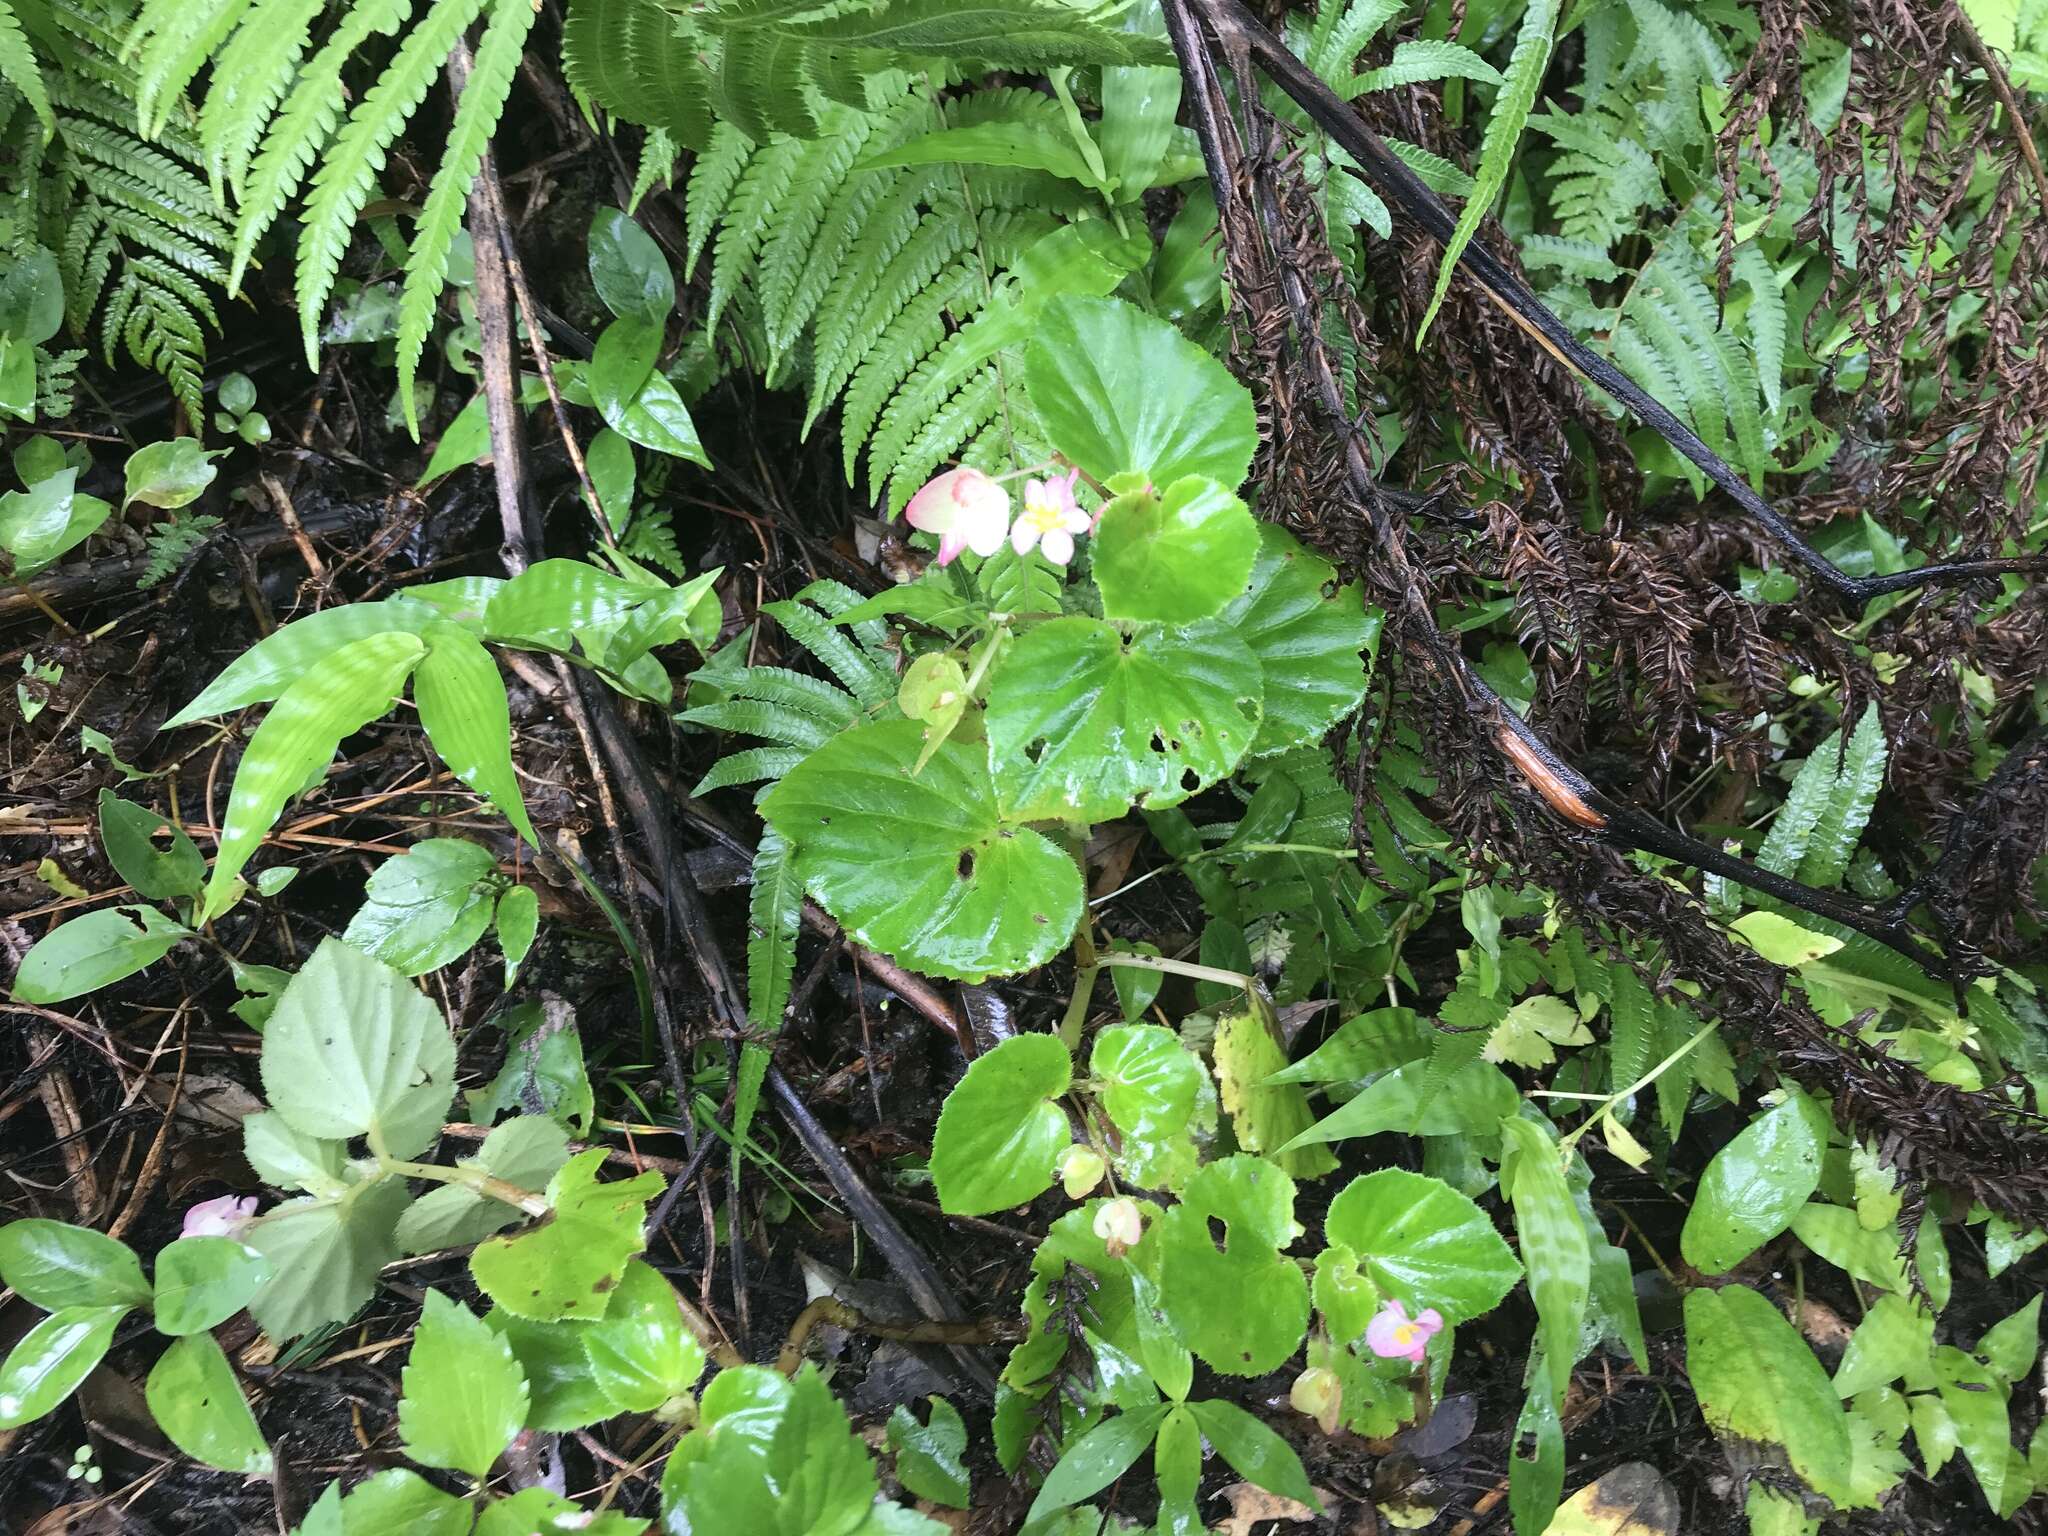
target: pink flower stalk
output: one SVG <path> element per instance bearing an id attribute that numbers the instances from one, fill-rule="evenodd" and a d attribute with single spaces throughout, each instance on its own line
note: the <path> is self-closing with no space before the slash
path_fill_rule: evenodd
<path id="1" fill-rule="evenodd" d="M 1009 533 L 1012 547 L 1021 557 L 1037 546 L 1049 561 L 1063 566 L 1073 559 L 1075 534 L 1092 531 L 1092 519 L 1078 507 L 1075 492 L 1079 470 L 1072 470 L 1063 478 L 1027 479 L 1024 495 L 1024 510 Z"/>
<path id="2" fill-rule="evenodd" d="M 1424 1361 L 1429 1340 L 1444 1328 L 1444 1320 L 1435 1308 L 1425 1309 L 1413 1320 L 1409 1319 L 1401 1302 L 1390 1299 L 1371 1320 L 1366 1331 L 1366 1343 L 1375 1355 L 1385 1358 L 1405 1358 L 1418 1365 Z"/>
<path id="3" fill-rule="evenodd" d="M 221 1236 L 234 1237 L 254 1218 L 259 1203 L 256 1197 L 239 1198 L 229 1195 L 196 1204 L 187 1210 L 183 1219 L 181 1237 Z"/>
<path id="4" fill-rule="evenodd" d="M 1004 489 L 982 471 L 965 466 L 937 476 L 915 494 L 904 511 L 911 526 L 939 537 L 938 565 L 946 566 L 966 548 L 985 558 L 998 551 L 1010 526 L 1010 497 Z"/>

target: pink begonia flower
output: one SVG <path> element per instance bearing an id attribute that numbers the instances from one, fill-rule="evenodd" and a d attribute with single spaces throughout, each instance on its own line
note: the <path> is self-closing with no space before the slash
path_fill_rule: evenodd
<path id="1" fill-rule="evenodd" d="M 1405 1358 L 1415 1363 L 1424 1362 L 1428 1341 L 1444 1327 L 1444 1320 L 1434 1308 L 1426 1309 L 1411 1321 L 1400 1301 L 1387 1302 L 1369 1323 L 1366 1332 L 1366 1343 L 1373 1353 L 1384 1358 Z"/>
<path id="2" fill-rule="evenodd" d="M 236 1236 L 254 1217 L 259 1203 L 256 1197 L 239 1198 L 230 1195 L 199 1203 L 188 1209 L 184 1215 L 181 1237 L 222 1236 Z"/>
<path id="3" fill-rule="evenodd" d="M 937 561 L 943 568 L 965 549 L 972 549 L 978 556 L 989 557 L 1000 549 L 1010 524 L 1010 497 L 1004 489 L 982 471 L 965 466 L 937 476 L 915 494 L 904 511 L 911 526 L 940 537 Z"/>
<path id="4" fill-rule="evenodd" d="M 1040 548 L 1047 560 L 1063 566 L 1073 558 L 1075 534 L 1092 531 L 1091 517 L 1079 509 L 1074 493 L 1079 471 L 1075 469 L 1063 478 L 1027 479 L 1024 495 L 1024 510 L 1010 531 L 1011 546 L 1019 556 L 1027 555 L 1034 546 Z"/>

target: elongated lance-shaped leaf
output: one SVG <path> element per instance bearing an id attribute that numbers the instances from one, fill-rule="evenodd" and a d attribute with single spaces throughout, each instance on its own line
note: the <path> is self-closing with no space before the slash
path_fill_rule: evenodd
<path id="1" fill-rule="evenodd" d="M 363 0 L 349 11 L 300 75 L 269 126 L 239 199 L 241 207 L 228 288 L 236 292 L 259 243 L 301 184 L 314 159 L 324 150 L 347 101 L 341 82 L 341 71 L 357 49 L 372 35 L 395 33 L 412 12 L 411 0 Z"/>
<path id="2" fill-rule="evenodd" d="M 1826 754 L 1826 766 L 1833 775 L 1833 787 L 1813 826 L 1798 867 L 1798 878 L 1807 884 L 1825 888 L 1837 885 L 1846 873 L 1853 853 L 1868 822 L 1883 781 L 1887 762 L 1887 744 L 1876 704 L 1869 705 L 1851 735 L 1846 753 L 1837 764 L 1833 751 Z"/>
<path id="3" fill-rule="evenodd" d="M 485 0 L 436 0 L 432 10 L 408 35 L 398 52 L 339 132 L 314 180 L 298 247 L 297 286 L 302 333 L 309 367 L 317 367 L 319 325 L 351 232 L 384 161 L 386 150 L 421 103 L 463 32 L 481 10 Z"/>
<path id="4" fill-rule="evenodd" d="M 18 90 L 40 122 L 46 139 L 55 134 L 56 124 L 47 90 L 34 54 L 13 10 L 6 0 L 0 0 L 0 79 Z"/>
<path id="5" fill-rule="evenodd" d="M 235 880 L 288 800 L 305 786 L 309 777 L 330 760 L 343 739 L 387 711 L 426 652 L 426 644 L 416 635 L 390 631 L 360 639 L 340 648 L 286 689 L 249 741 L 232 786 L 214 867 L 204 894 L 203 916 L 210 920 L 229 905 Z"/>
<path id="6" fill-rule="evenodd" d="M 530 0 L 492 0 L 490 19 L 474 55 L 474 63 L 459 100 L 444 154 L 418 219 L 401 294 L 397 349 L 399 388 L 409 431 L 417 441 L 419 431 L 414 382 L 445 282 L 450 254 L 461 227 L 466 201 L 500 117 L 537 13 Z"/>
<path id="7" fill-rule="evenodd" d="M 436 752 L 460 781 L 487 797 L 530 845 L 539 846 L 519 787 L 510 752 L 510 725 L 507 693 L 495 661 L 481 643 L 455 624 L 442 624 L 427 630 L 428 651 L 414 676 L 414 694 L 422 724 Z"/>
<path id="8" fill-rule="evenodd" d="M 803 889 L 796 873 L 794 852 L 783 836 L 771 827 L 765 828 L 753 863 L 749 918 L 748 965 L 748 1021 L 758 1030 L 779 1032 L 790 994 Z M 735 1133 L 742 1133 L 736 1113 Z M 758 1076 L 754 1085 L 758 1095 Z"/>
<path id="9" fill-rule="evenodd" d="M 1514 1157 L 1510 1196 L 1515 1212 L 1518 1242 L 1538 1316 L 1537 1338 L 1549 1377 L 1553 1405 L 1561 1403 L 1576 1361 L 1590 1292 L 1591 1270 L 1590 1242 L 1562 1172 L 1557 1145 L 1533 1122 L 1516 1116 L 1503 1120 L 1504 1152 Z"/>
<path id="10" fill-rule="evenodd" d="M 445 620 L 437 608 L 405 599 L 390 599 L 375 603 L 354 604 L 327 609 L 286 625 L 244 652 L 182 710 L 165 722 L 164 731 L 277 698 L 295 681 L 347 645 L 370 636 L 392 632 L 419 634 Z"/>
<path id="11" fill-rule="evenodd" d="M 1507 179 L 1525 123 L 1536 99 L 1550 57 L 1560 0 L 1530 0 L 1483 141 L 1481 159 L 1473 188 L 1445 248 L 1431 302 L 1417 333 L 1418 346 L 1427 334 L 1455 272 L 1460 257 Z"/>

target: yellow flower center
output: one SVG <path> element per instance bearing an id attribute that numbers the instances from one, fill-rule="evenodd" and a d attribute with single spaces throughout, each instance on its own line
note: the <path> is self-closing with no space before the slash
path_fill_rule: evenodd
<path id="1" fill-rule="evenodd" d="M 1056 502 L 1035 494 L 1026 494 L 1025 509 L 1021 520 L 1033 531 L 1042 534 L 1061 527 L 1064 521 L 1064 508 Z"/>

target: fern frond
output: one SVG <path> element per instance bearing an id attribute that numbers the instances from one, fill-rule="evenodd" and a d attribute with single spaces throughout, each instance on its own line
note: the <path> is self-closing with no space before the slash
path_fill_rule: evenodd
<path id="1" fill-rule="evenodd" d="M 725 37 L 713 93 L 719 118 L 732 123 L 757 143 L 765 144 L 780 134 L 803 140 L 817 138 L 822 130 L 817 102 L 804 61 L 808 46 L 802 38 L 774 29 L 749 29 Z"/>
<path id="2" fill-rule="evenodd" d="M 213 530 L 221 525 L 221 518 L 204 514 L 190 515 L 175 514 L 152 525 L 147 533 L 148 559 L 136 582 L 137 590 L 148 590 L 160 584 L 179 569 L 209 538 Z"/>
<path id="3" fill-rule="evenodd" d="M 1351 71 L 1354 62 L 1374 36 L 1404 8 L 1399 0 L 1328 0 L 1320 9 L 1312 29 L 1298 51 L 1308 66 L 1335 88 Z"/>
<path id="4" fill-rule="evenodd" d="M 722 122 L 715 126 L 708 149 L 695 160 L 686 188 L 686 236 L 685 279 L 694 278 L 697 263 L 722 218 L 733 193 L 756 148 L 739 129 Z"/>
<path id="5" fill-rule="evenodd" d="M 1525 124 L 1536 99 L 1552 48 L 1560 0 L 1529 0 L 1501 90 L 1497 94 L 1482 143 L 1481 157 L 1472 193 L 1466 201 L 1442 257 L 1431 302 L 1418 329 L 1418 345 L 1427 334 L 1453 276 L 1459 258 L 1506 181 Z"/>
<path id="6" fill-rule="evenodd" d="M 562 52 L 564 71 L 572 87 L 587 100 L 627 121 L 665 132 L 677 143 L 695 149 L 705 145 L 713 122 L 709 104 L 710 78 L 698 54 L 699 40 L 683 19 L 652 0 L 575 0 L 563 27 Z"/>
<path id="7" fill-rule="evenodd" d="M 894 673 L 805 602 L 793 599 L 762 605 L 761 612 L 776 619 L 787 633 L 820 661 L 865 708 L 875 708 L 894 699 L 897 685 Z"/>
<path id="8" fill-rule="evenodd" d="M 487 0 L 435 0 L 432 10 L 406 37 L 391 62 L 353 112 L 314 178 L 298 248 L 297 292 L 303 339 L 309 367 L 318 367 L 318 329 L 353 227 L 384 163 L 385 152 L 424 99 L 461 35 L 482 9 Z"/>
<path id="9" fill-rule="evenodd" d="M 715 254 L 706 328 L 713 331 L 741 281 L 750 278 L 759 252 L 804 161 L 808 145 L 798 138 L 778 137 L 750 159 L 724 214 Z"/>
<path id="10" fill-rule="evenodd" d="M 650 128 L 644 140 L 626 208 L 629 214 L 636 212 L 644 198 L 659 184 L 671 181 L 680 155 L 680 148 L 663 127 Z"/>
<path id="11" fill-rule="evenodd" d="M 808 752 L 820 746 L 838 732 L 812 714 L 775 704 L 744 698 L 733 698 L 684 710 L 676 718 L 686 723 L 756 736 L 767 741 Z"/>
<path id="12" fill-rule="evenodd" d="M 127 53 L 132 57 L 136 73 L 134 90 L 137 120 L 144 138 L 155 138 L 173 110 L 184 107 L 184 92 L 200 69 L 212 57 L 249 8 L 252 0 L 145 0 L 131 28 Z"/>
<path id="13" fill-rule="evenodd" d="M 1789 319 L 1779 275 L 1755 245 L 1746 244 L 1737 249 L 1731 270 L 1742 280 L 1750 298 L 1746 325 L 1756 360 L 1758 378 L 1768 412 L 1775 416 L 1782 405 L 1783 371 Z M 1784 275 L 1787 282 L 1796 271 L 1796 265 Z"/>
<path id="14" fill-rule="evenodd" d="M 490 18 L 476 50 L 472 69 L 459 99 L 442 158 L 417 221 L 405 271 L 396 341 L 399 390 L 409 432 L 417 439 L 419 429 L 414 387 L 417 371 L 446 280 L 449 259 L 471 189 L 502 112 L 536 14 L 529 0 L 491 0 Z"/>
<path id="15" fill-rule="evenodd" d="M 1503 82 L 1499 71 L 1472 50 L 1456 43 L 1434 40 L 1416 40 L 1399 43 L 1387 65 L 1354 77 L 1339 90 L 1348 100 L 1374 91 L 1450 78 L 1462 78 L 1496 86 Z"/>
<path id="16" fill-rule="evenodd" d="M 214 63 L 212 82 L 199 112 L 199 135 L 210 180 L 217 196 L 224 181 L 243 202 L 247 173 L 264 128 L 286 93 L 309 40 L 312 21 L 322 8 L 322 0 L 269 0 L 261 26 L 245 25 L 237 29 Z"/>
<path id="17" fill-rule="evenodd" d="M 749 1023 L 759 1030 L 779 1030 L 789 1001 L 801 915 L 802 885 L 795 869 L 795 851 L 773 828 L 765 828 L 753 862 L 747 955 Z M 747 1133 L 735 1116 L 736 1154 Z M 758 1081 L 752 1095 L 758 1099 Z"/>
<path id="18" fill-rule="evenodd" d="M 19 91 L 41 124 L 46 141 L 56 133 L 56 119 L 38 62 L 27 38 L 8 0 L 0 0 L 0 79 Z"/>
<path id="19" fill-rule="evenodd" d="M 995 417 L 1004 404 L 1005 385 L 1000 370 L 991 365 L 931 413 L 893 459 L 870 458 L 871 495 L 881 497 L 881 475 L 887 473 L 888 517 L 898 516 L 936 465 L 955 453 Z"/>
<path id="20" fill-rule="evenodd" d="M 1139 33 L 1122 31 L 1061 0 L 884 0 L 876 5 L 855 9 L 810 7 L 815 16 L 779 17 L 763 26 L 760 10 L 747 17 L 744 27 L 731 25 L 744 11 L 728 3 L 713 8 L 705 18 L 709 27 L 728 27 L 728 39 L 759 33 L 779 35 L 809 44 L 872 49 L 899 55 L 980 59 L 993 68 L 1035 73 L 1063 65 L 1171 65 L 1175 60 L 1164 42 Z"/>
<path id="21" fill-rule="evenodd" d="M 351 56 L 370 36 L 394 34 L 410 14 L 412 0 L 359 0 L 301 72 L 268 127 L 241 194 L 229 288 L 236 293 L 258 243 L 297 192 L 310 166 L 332 138 L 346 101 L 340 74 Z"/>
<path id="22" fill-rule="evenodd" d="M 969 310 L 981 286 L 980 272 L 970 261 L 955 261 L 904 306 L 882 331 L 848 387 L 842 407 L 841 424 L 844 469 L 850 483 L 854 478 L 859 456 L 887 404 L 922 359 L 939 347 L 948 334 L 948 316 Z"/>
<path id="23" fill-rule="evenodd" d="M 783 747 L 756 747 L 734 752 L 718 760 L 690 791 L 693 796 L 702 796 L 715 789 L 779 779 L 804 759 L 806 751 Z"/>

